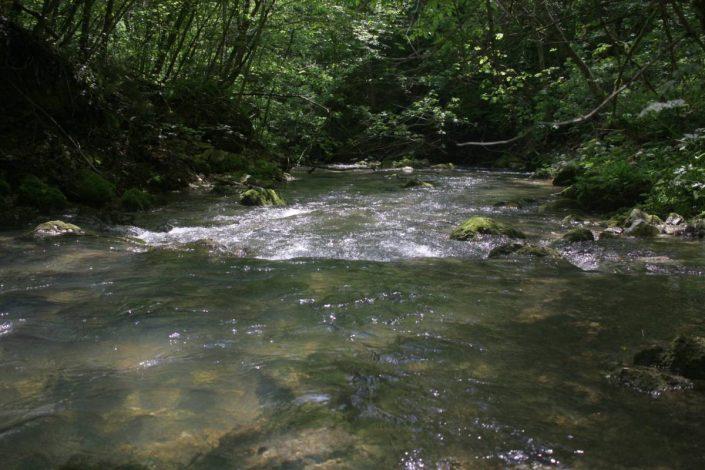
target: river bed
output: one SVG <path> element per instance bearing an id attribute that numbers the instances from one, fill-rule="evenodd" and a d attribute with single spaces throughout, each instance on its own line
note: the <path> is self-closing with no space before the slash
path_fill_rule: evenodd
<path id="1" fill-rule="evenodd" d="M 174 196 L 169 204 L 139 216 L 130 224 L 101 228 L 104 236 L 33 240 L 17 232 L 0 232 L 0 460 L 3 468 L 54 468 L 68 462 L 78 467 L 141 464 L 148 468 L 564 468 L 702 468 L 705 464 L 705 394 L 702 389 L 653 397 L 614 386 L 605 376 L 650 341 L 667 341 L 679 333 L 705 335 L 705 243 L 672 238 L 607 240 L 558 247 L 565 259 L 515 257 L 488 259 L 488 254 L 501 240 L 451 241 L 447 234 L 471 215 L 488 215 L 525 231 L 533 244 L 550 245 L 575 224 L 539 207 L 557 188 L 520 174 L 463 170 L 417 173 L 436 187 L 407 189 L 392 171 L 321 171 L 300 174 L 280 192 L 289 203 L 286 207 L 244 208 L 231 197 L 199 192 Z"/>

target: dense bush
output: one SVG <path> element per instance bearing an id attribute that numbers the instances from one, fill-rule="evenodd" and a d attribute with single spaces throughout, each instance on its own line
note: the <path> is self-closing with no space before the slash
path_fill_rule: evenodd
<path id="1" fill-rule="evenodd" d="M 124 192 L 120 199 L 121 206 L 127 210 L 134 211 L 146 210 L 154 204 L 154 197 L 147 192 L 136 188 L 130 188 Z"/>
<path id="2" fill-rule="evenodd" d="M 65 207 L 67 203 L 66 197 L 57 187 L 48 185 L 35 176 L 31 175 L 24 178 L 21 182 L 17 190 L 18 200 L 20 204 L 42 209 L 59 209 Z"/>
<path id="3" fill-rule="evenodd" d="M 577 203 L 583 210 L 608 212 L 636 205 L 644 199 L 652 184 L 650 179 L 646 173 L 638 167 L 623 160 L 619 160 L 594 167 L 585 174 L 579 177 L 574 185 L 574 192 Z"/>
<path id="4" fill-rule="evenodd" d="M 107 204 L 115 198 L 115 185 L 101 176 L 89 170 L 81 170 L 77 176 L 73 190 L 78 201 L 86 204 L 99 206 Z"/>
<path id="5" fill-rule="evenodd" d="M 687 217 L 697 215 L 705 211 L 705 132 L 687 136 L 680 146 L 676 148 L 670 147 L 666 150 L 660 152 L 654 157 L 654 161 L 659 163 L 662 168 L 656 171 L 659 176 L 647 200 L 647 205 L 650 210 L 662 215 L 675 212 Z"/>

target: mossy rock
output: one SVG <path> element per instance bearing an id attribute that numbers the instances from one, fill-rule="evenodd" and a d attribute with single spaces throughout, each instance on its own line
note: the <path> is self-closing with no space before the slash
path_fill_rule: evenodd
<path id="1" fill-rule="evenodd" d="M 649 238 L 654 237 L 660 234 L 660 229 L 656 226 L 644 220 L 637 220 L 627 229 L 623 232 L 628 236 L 644 238 Z"/>
<path id="2" fill-rule="evenodd" d="M 516 253 L 522 249 L 525 245 L 518 243 L 510 243 L 508 244 L 501 245 L 492 249 L 489 254 L 489 258 L 497 258 L 509 256 Z"/>
<path id="3" fill-rule="evenodd" d="M 258 188 L 254 188 L 246 191 L 242 194 L 240 201 L 243 205 L 252 206 L 282 206 L 286 204 L 284 200 L 272 189 Z"/>
<path id="4" fill-rule="evenodd" d="M 487 217 L 476 216 L 469 219 L 464 222 L 452 232 L 450 238 L 454 240 L 464 241 L 473 239 L 479 235 L 485 235 L 506 236 L 512 238 L 526 238 L 525 234 L 507 225 Z"/>
<path id="5" fill-rule="evenodd" d="M 116 196 L 115 189 L 115 185 L 96 173 L 89 170 L 81 170 L 77 176 L 73 189 L 77 200 L 88 205 L 101 206 L 111 202 Z"/>
<path id="6" fill-rule="evenodd" d="M 502 245 L 495 248 L 490 252 L 489 257 L 494 258 L 503 257 L 513 255 L 528 257 L 543 258 L 559 258 L 561 257 L 559 252 L 550 248 L 543 247 L 535 245 L 515 243 L 509 243 L 511 244 Z"/>
<path id="7" fill-rule="evenodd" d="M 646 213 L 646 212 L 638 208 L 634 208 L 629 214 L 623 221 L 623 227 L 629 227 L 641 220 L 649 224 L 659 224 L 663 223 L 662 219 L 655 215 Z"/>
<path id="8" fill-rule="evenodd" d="M 85 235 L 84 231 L 78 226 L 58 220 L 50 221 L 40 224 L 33 230 L 32 234 L 36 237 L 42 238 L 69 235 Z"/>
<path id="9" fill-rule="evenodd" d="M 571 230 L 562 237 L 563 240 L 570 243 L 574 243 L 590 241 L 596 240 L 593 234 L 589 229 L 583 228 L 576 228 Z"/>
<path id="10" fill-rule="evenodd" d="M 120 203 L 122 207 L 130 211 L 142 211 L 147 209 L 154 205 L 155 199 L 152 195 L 145 191 L 137 188 L 130 188 L 124 192 L 120 199 Z"/>
<path id="11" fill-rule="evenodd" d="M 403 188 L 407 189 L 414 188 L 433 188 L 434 186 L 433 184 L 429 182 L 416 179 L 412 179 L 408 181 L 403 185 Z"/>
<path id="12" fill-rule="evenodd" d="M 656 368 L 636 366 L 634 367 L 625 367 L 621 368 L 609 376 L 611 381 L 616 384 L 641 393 L 646 393 L 656 397 L 666 392 L 688 390 L 693 388 L 693 383 L 686 378 L 676 375 L 670 374 Z"/>
<path id="13" fill-rule="evenodd" d="M 44 210 L 59 209 L 64 208 L 67 204 L 67 200 L 63 193 L 56 187 L 48 185 L 35 176 L 32 175 L 24 178 L 21 182 L 17 190 L 18 198 L 18 202 L 23 205 L 27 205 L 33 207 Z"/>

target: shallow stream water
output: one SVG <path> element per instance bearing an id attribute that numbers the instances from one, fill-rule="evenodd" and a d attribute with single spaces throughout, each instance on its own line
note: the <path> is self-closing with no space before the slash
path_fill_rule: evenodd
<path id="1" fill-rule="evenodd" d="M 526 231 L 532 243 L 551 244 L 570 227 L 561 214 L 539 211 L 539 203 L 556 191 L 551 185 L 516 174 L 458 170 L 422 173 L 436 188 L 401 189 L 401 180 L 390 172 L 355 171 L 302 173 L 281 192 L 290 205 L 283 208 L 244 208 L 231 197 L 197 193 L 175 196 L 167 206 L 139 216 L 133 224 L 103 228 L 103 235 L 36 241 L 15 232 L 0 233 L 0 463 L 2 468 L 53 468 L 68 463 L 77 468 L 140 464 L 150 468 L 571 468 L 705 468 L 705 393 L 702 389 L 653 397 L 619 388 L 607 381 L 607 373 L 650 341 L 668 340 L 680 333 L 705 335 L 705 243 L 673 239 L 611 240 L 559 247 L 566 260 L 522 258 L 486 259 L 498 240 L 450 241 L 447 234 L 470 215 L 489 215 Z M 122 236 L 138 237 L 144 244 L 126 242 Z"/>

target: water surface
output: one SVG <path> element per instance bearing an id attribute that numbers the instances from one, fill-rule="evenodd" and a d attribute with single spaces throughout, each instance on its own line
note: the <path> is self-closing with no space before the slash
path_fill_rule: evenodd
<path id="1" fill-rule="evenodd" d="M 284 208 L 242 208 L 231 198 L 202 193 L 175 196 L 171 204 L 138 217 L 132 225 L 109 227 L 103 236 L 35 241 L 10 233 L 0 234 L 0 459 L 3 468 L 54 468 L 66 463 L 105 468 L 134 462 L 153 468 L 455 468 L 540 467 L 601 468 L 646 467 L 696 468 L 705 466 L 705 395 L 701 390 L 655 397 L 615 388 L 605 376 L 650 340 L 667 340 L 680 333 L 705 335 L 705 249 L 703 243 L 674 240 L 616 240 L 560 247 L 567 260 L 518 258 L 487 259 L 488 251 L 502 241 L 454 242 L 447 238 L 453 227 L 471 215 L 488 214 L 526 231 L 532 243 L 550 244 L 568 229 L 561 214 L 540 212 L 538 204 L 556 190 L 522 175 L 469 171 L 421 174 L 437 187 L 406 190 L 391 172 L 316 172 L 288 185 L 282 192 L 290 204 Z M 146 245 L 124 242 L 115 235 L 138 236 Z"/>

